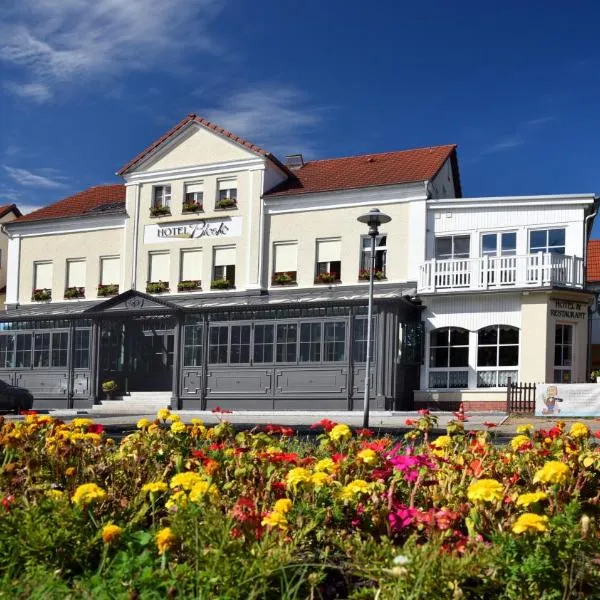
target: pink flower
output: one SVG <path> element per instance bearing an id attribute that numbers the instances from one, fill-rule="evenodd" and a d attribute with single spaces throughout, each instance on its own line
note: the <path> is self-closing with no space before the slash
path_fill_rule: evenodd
<path id="1" fill-rule="evenodd" d="M 418 513 L 416 509 L 407 507 L 403 505 L 401 505 L 393 511 L 389 513 L 388 518 L 393 531 L 398 531 L 406 528 L 413 524 Z"/>

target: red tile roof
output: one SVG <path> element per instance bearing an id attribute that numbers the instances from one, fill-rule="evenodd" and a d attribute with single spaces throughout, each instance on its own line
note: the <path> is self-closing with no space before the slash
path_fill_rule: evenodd
<path id="1" fill-rule="evenodd" d="M 9 204 L 0 206 L 0 218 L 4 217 L 4 216 L 10 212 L 14 213 L 16 217 L 20 217 L 22 214 L 14 202 L 13 204 Z"/>
<path id="2" fill-rule="evenodd" d="M 600 282 L 600 240 L 589 240 L 587 246 L 587 255 L 586 278 L 586 282 Z"/>
<path id="3" fill-rule="evenodd" d="M 124 210 L 125 206 L 125 186 L 121 184 L 107 184 L 92 187 L 32 212 L 15 220 L 15 223 L 61 218 L 75 217 L 102 212 Z"/>
<path id="4" fill-rule="evenodd" d="M 280 184 L 264 195 L 269 197 L 331 191 L 398 184 L 430 180 L 438 173 L 447 159 L 452 156 L 456 159 L 456 145 L 446 145 L 418 149 L 363 155 L 350 157 L 309 161 L 299 168 L 293 170 L 294 177 Z"/>
<path id="5" fill-rule="evenodd" d="M 120 169 L 116 174 L 123 175 L 139 163 L 161 145 L 180 131 L 185 126 L 191 122 L 195 122 L 217 133 L 226 137 L 252 151 L 268 158 L 287 173 L 287 168 L 273 155 L 269 152 L 258 146 L 195 114 L 190 114 L 178 123 L 170 130 L 154 142 Z"/>

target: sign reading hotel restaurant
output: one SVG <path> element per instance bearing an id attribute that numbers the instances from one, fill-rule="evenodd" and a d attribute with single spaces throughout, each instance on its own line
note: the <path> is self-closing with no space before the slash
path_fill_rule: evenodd
<path id="1" fill-rule="evenodd" d="M 586 317 L 587 309 L 587 304 L 585 303 L 572 301 L 568 300 L 554 299 L 554 308 L 550 308 L 550 315 L 553 317 L 565 319 L 583 319 Z"/>
<path id="2" fill-rule="evenodd" d="M 190 221 L 161 223 L 146 225 L 144 229 L 144 243 L 148 244 L 155 243 L 207 238 L 226 237 L 241 236 L 242 224 L 242 217 L 228 217 L 230 218 L 212 219 L 202 219 Z"/>
<path id="3" fill-rule="evenodd" d="M 571 417 L 600 416 L 600 384 L 542 384 L 536 386 L 535 416 L 559 417 Z"/>

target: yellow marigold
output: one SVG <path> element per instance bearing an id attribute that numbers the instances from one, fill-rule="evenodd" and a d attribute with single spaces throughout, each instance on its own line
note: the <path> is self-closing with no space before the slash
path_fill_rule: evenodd
<path id="1" fill-rule="evenodd" d="M 340 490 L 340 494 L 341 498 L 346 499 L 350 499 L 358 495 L 368 493 L 370 490 L 370 486 L 365 480 L 358 479 L 351 482 L 344 487 Z"/>
<path id="2" fill-rule="evenodd" d="M 331 430 L 328 435 L 330 439 L 334 441 L 347 440 L 352 437 L 352 432 L 349 426 L 345 424 L 336 424 Z"/>
<path id="3" fill-rule="evenodd" d="M 71 426 L 77 428 L 87 427 L 93 424 L 93 420 L 88 418 L 76 418 L 71 421 Z"/>
<path id="4" fill-rule="evenodd" d="M 285 514 L 291 510 L 292 506 L 292 501 L 287 498 L 283 498 L 276 501 L 274 507 L 274 511 L 278 512 L 282 514 Z"/>
<path id="5" fill-rule="evenodd" d="M 531 442 L 530 438 L 526 435 L 518 435 L 513 438 L 512 439 L 510 443 L 511 448 L 515 451 L 519 450 L 524 444 L 529 443 Z"/>
<path id="6" fill-rule="evenodd" d="M 204 422 L 200 419 L 196 418 L 192 418 L 191 420 L 191 424 L 195 426 L 204 426 Z"/>
<path id="7" fill-rule="evenodd" d="M 186 431 L 186 424 L 180 421 L 174 421 L 171 425 L 170 429 L 174 434 L 178 434 L 182 433 Z"/>
<path id="8" fill-rule="evenodd" d="M 205 498 L 208 495 L 212 501 L 219 499 L 219 494 L 218 490 L 215 485 L 207 481 L 202 480 L 197 483 L 193 487 L 190 491 L 189 496 L 190 501 L 195 502 L 199 502 Z"/>
<path id="9" fill-rule="evenodd" d="M 170 414 L 171 414 L 169 409 L 165 408 L 158 410 L 157 414 L 157 418 L 160 420 L 165 421 L 169 418 Z"/>
<path id="10" fill-rule="evenodd" d="M 375 464 L 378 460 L 378 455 L 373 449 L 366 448 L 357 453 L 357 458 L 362 462 L 369 465 Z"/>
<path id="11" fill-rule="evenodd" d="M 170 413 L 166 420 L 173 423 L 181 421 L 181 417 L 178 414 Z"/>
<path id="12" fill-rule="evenodd" d="M 72 498 L 73 503 L 79 506 L 85 506 L 93 502 L 105 500 L 106 492 L 95 483 L 87 483 L 79 486 L 76 490 Z"/>
<path id="13" fill-rule="evenodd" d="M 519 516 L 512 528 L 512 531 L 517 534 L 533 532 L 543 532 L 547 530 L 548 517 L 544 515 L 544 516 L 533 513 L 525 513 Z"/>
<path id="14" fill-rule="evenodd" d="M 76 468 L 71 466 L 72 467 L 68 467 L 65 471 L 65 476 L 69 477 L 73 476 L 76 472 Z"/>
<path id="15" fill-rule="evenodd" d="M 107 524 L 102 530 L 102 539 L 105 544 L 109 544 L 118 539 L 122 533 L 122 528 L 116 525 L 112 524 Z"/>
<path id="16" fill-rule="evenodd" d="M 170 485 L 171 489 L 179 487 L 186 490 L 190 490 L 197 484 L 202 481 L 202 477 L 198 473 L 194 472 L 184 472 L 175 475 L 171 480 Z"/>
<path id="17" fill-rule="evenodd" d="M 94 433 L 89 433 L 89 432 L 84 434 L 84 439 L 85 439 L 92 442 L 96 444 L 101 442 L 102 438 L 100 434 Z"/>
<path id="18" fill-rule="evenodd" d="M 442 449 L 446 448 L 452 443 L 452 439 L 450 436 L 446 435 L 442 435 L 435 439 L 431 444 L 433 446 L 437 449 Z"/>
<path id="19" fill-rule="evenodd" d="M 486 502 L 492 502 L 502 499 L 504 487 L 501 483 L 493 479 L 483 479 L 476 481 L 470 485 L 467 491 L 467 496 L 470 501 L 475 502 L 481 501 Z"/>
<path id="20" fill-rule="evenodd" d="M 311 483 L 317 488 L 323 487 L 331 482 L 331 477 L 327 473 L 320 471 L 312 474 L 311 477 Z"/>
<path id="21" fill-rule="evenodd" d="M 337 468 L 336 463 L 330 458 L 326 458 L 318 461 L 315 465 L 314 470 L 318 472 L 324 471 L 330 473 L 334 472 Z"/>
<path id="22" fill-rule="evenodd" d="M 159 493 L 167 491 L 168 487 L 166 483 L 161 481 L 156 482 L 151 482 L 147 483 L 142 487 L 141 492 L 144 493 Z"/>
<path id="23" fill-rule="evenodd" d="M 63 491 L 56 489 L 51 489 L 46 491 L 46 496 L 54 500 L 60 500 L 64 499 L 65 495 Z"/>
<path id="24" fill-rule="evenodd" d="M 288 526 L 288 522 L 284 514 L 274 511 L 266 514 L 263 519 L 261 525 L 273 528 L 278 528 L 282 530 L 287 530 Z"/>
<path id="25" fill-rule="evenodd" d="M 170 527 L 165 527 L 159 531 L 156 535 L 155 539 L 159 554 L 163 555 L 166 551 L 171 549 L 174 545 L 176 541 L 176 537 Z"/>
<path id="26" fill-rule="evenodd" d="M 156 423 L 151 423 L 147 430 L 149 433 L 153 433 L 159 430 L 159 425 Z"/>
<path id="27" fill-rule="evenodd" d="M 570 427 L 569 435 L 574 438 L 586 438 L 589 436 L 590 432 L 589 428 L 585 424 L 578 422 L 572 424 L 571 429 Z"/>
<path id="28" fill-rule="evenodd" d="M 516 501 L 516 506 L 524 506 L 526 507 L 534 503 L 543 501 L 547 499 L 548 495 L 544 492 L 532 492 L 519 495 Z"/>
<path id="29" fill-rule="evenodd" d="M 296 467 L 288 472 L 286 478 L 287 486 L 296 489 L 299 484 L 304 483 L 309 483 L 311 480 L 311 473 L 307 469 L 300 467 Z"/>
<path id="30" fill-rule="evenodd" d="M 165 503 L 165 507 L 169 510 L 180 508 L 182 508 L 186 506 L 188 502 L 188 497 L 185 491 L 178 491 L 171 495 L 170 499 Z"/>
<path id="31" fill-rule="evenodd" d="M 532 424 L 523 424 L 525 425 L 521 425 L 516 428 L 516 433 L 522 435 L 527 435 L 532 432 L 534 428 Z"/>
<path id="32" fill-rule="evenodd" d="M 138 429 L 147 429 L 151 424 L 151 423 L 147 418 L 143 418 L 139 420 L 138 420 L 136 425 Z"/>
<path id="33" fill-rule="evenodd" d="M 562 462 L 558 461 L 549 461 L 544 464 L 542 468 L 535 473 L 533 480 L 534 483 L 540 482 L 554 484 L 564 484 L 570 476 L 570 470 L 569 466 Z"/>

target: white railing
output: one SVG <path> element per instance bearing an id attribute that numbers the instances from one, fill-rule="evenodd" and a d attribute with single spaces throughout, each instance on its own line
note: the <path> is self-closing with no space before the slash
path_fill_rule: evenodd
<path id="1" fill-rule="evenodd" d="M 453 259 L 442 260 L 432 259 L 419 266 L 418 291 L 424 293 L 443 291 L 503 289 L 513 287 L 538 287 L 555 285 L 559 286 L 583 288 L 583 258 L 551 253 L 536 253 L 528 255 Z"/>

